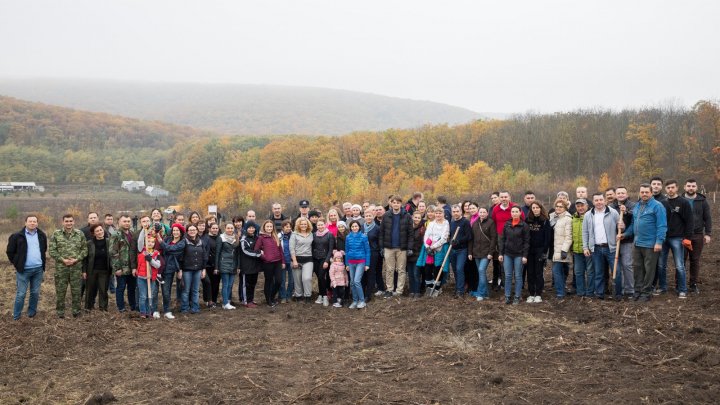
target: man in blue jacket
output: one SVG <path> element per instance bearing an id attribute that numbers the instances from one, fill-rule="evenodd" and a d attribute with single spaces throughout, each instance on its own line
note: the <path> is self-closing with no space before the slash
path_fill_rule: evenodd
<path id="1" fill-rule="evenodd" d="M 667 218 L 665 209 L 662 204 L 653 198 L 650 184 L 645 183 L 640 185 L 640 200 L 633 209 L 633 223 L 620 235 L 620 239 L 634 236 L 635 249 L 633 255 L 633 259 L 635 282 L 635 300 L 646 302 L 650 300 L 653 290 L 653 283 L 659 256 L 667 233 Z"/>

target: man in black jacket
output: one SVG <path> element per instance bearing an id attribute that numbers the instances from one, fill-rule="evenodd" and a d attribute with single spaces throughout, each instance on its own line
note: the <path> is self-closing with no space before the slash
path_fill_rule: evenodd
<path id="1" fill-rule="evenodd" d="M 465 288 L 465 274 L 464 270 L 468 255 L 468 247 L 472 241 L 472 232 L 469 220 L 462 216 L 461 206 L 456 204 L 452 206 L 451 211 L 452 219 L 450 223 L 450 234 L 452 251 L 449 258 L 450 264 L 455 274 L 455 280 L 456 284 L 455 291 L 455 298 L 462 298 Z M 453 238 L 455 233 L 457 229 L 457 235 Z"/>
<path id="2" fill-rule="evenodd" d="M 704 245 L 711 242 L 712 223 L 709 205 L 704 195 L 697 193 L 697 183 L 695 179 L 687 179 L 685 185 L 685 192 L 684 196 L 690 204 L 693 212 L 693 232 L 690 239 L 691 243 L 691 247 L 687 252 L 686 264 L 689 258 L 689 268 L 690 274 L 689 285 L 692 292 L 699 293 L 699 289 L 697 285 L 699 283 L 700 259 Z"/>
<path id="3" fill-rule="evenodd" d="M 656 275 L 656 286 L 655 295 L 667 292 L 667 263 L 670 250 L 672 250 L 676 268 L 676 290 L 679 298 L 686 298 L 687 294 L 686 274 L 684 263 L 684 249 L 692 248 L 690 239 L 693 233 L 693 212 L 689 202 L 678 194 L 677 180 L 668 180 L 665 184 L 665 190 L 667 194 L 664 204 L 667 210 L 667 224 L 668 228 L 666 238 L 664 242 L 658 263 L 658 271 Z"/>
<path id="4" fill-rule="evenodd" d="M 386 287 L 384 298 L 401 295 L 405 286 L 407 256 L 411 256 L 413 252 L 413 228 L 411 216 L 402 210 L 402 199 L 398 196 L 392 196 L 390 200 L 390 209 L 384 215 L 380 224 L 379 239 L 379 244 L 384 254 L 384 271 Z M 397 282 L 397 287 L 393 293 L 395 271 L 398 275 Z"/>
<path id="5" fill-rule="evenodd" d="M 35 316 L 39 299 L 40 287 L 42 282 L 46 264 L 47 237 L 43 231 L 38 228 L 38 220 L 36 216 L 30 215 L 25 218 L 25 227 L 18 232 L 11 235 L 6 250 L 7 257 L 16 269 L 17 289 L 13 312 L 13 319 L 17 321 L 20 317 L 28 288 L 30 288 L 30 295 L 27 314 L 30 319 Z"/>

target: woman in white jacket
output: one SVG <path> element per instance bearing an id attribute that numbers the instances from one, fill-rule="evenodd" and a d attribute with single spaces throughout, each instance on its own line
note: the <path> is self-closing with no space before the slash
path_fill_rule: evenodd
<path id="1" fill-rule="evenodd" d="M 442 207 L 436 207 L 435 212 L 435 219 L 428 223 L 423 239 L 423 246 L 417 261 L 417 267 L 424 266 L 424 276 L 426 287 L 431 288 L 437 276 L 439 271 L 447 272 L 447 268 L 440 269 L 449 246 L 449 233 L 450 225 L 444 216 L 444 212 Z M 444 274 L 439 286 L 436 287 L 436 291 L 440 291 L 437 287 L 441 287 L 445 280 Z"/>
<path id="2" fill-rule="evenodd" d="M 572 245 L 572 216 L 567 210 L 566 202 L 561 199 L 557 199 L 554 204 L 555 211 L 550 215 L 550 223 L 553 228 L 553 247 L 552 266 L 553 282 L 557 297 L 561 300 L 565 295 L 565 282 L 564 267 L 568 265 L 571 261 L 571 254 L 570 249 Z"/>

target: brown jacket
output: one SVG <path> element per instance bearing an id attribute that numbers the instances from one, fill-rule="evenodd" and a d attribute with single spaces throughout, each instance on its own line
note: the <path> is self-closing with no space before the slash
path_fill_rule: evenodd
<path id="1" fill-rule="evenodd" d="M 498 240 L 497 239 L 497 233 L 494 221 L 488 217 L 483 223 L 479 218 L 471 227 L 473 236 L 471 252 L 469 253 L 475 258 L 481 258 L 496 254 Z"/>

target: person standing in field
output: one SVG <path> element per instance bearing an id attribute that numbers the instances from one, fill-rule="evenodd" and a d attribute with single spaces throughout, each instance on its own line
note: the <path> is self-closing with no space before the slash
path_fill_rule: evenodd
<path id="1" fill-rule="evenodd" d="M 200 312 L 199 299 L 199 288 L 202 278 L 207 277 L 205 267 L 208 260 L 209 250 L 198 234 L 198 229 L 196 225 L 191 224 L 186 228 L 185 243 L 185 248 L 183 254 L 183 258 L 182 269 L 177 273 L 181 275 L 184 286 L 181 297 L 181 313 L 188 313 L 195 314 Z"/>
<path id="2" fill-rule="evenodd" d="M 380 246 L 383 250 L 383 254 L 385 262 L 385 281 L 386 291 L 383 298 L 388 298 L 401 295 L 405 285 L 407 256 L 413 256 L 413 230 L 412 219 L 410 215 L 402 211 L 402 199 L 398 196 L 392 196 L 390 200 L 390 210 L 385 213 L 380 225 L 379 242 Z M 395 274 L 397 271 L 397 287 L 393 292 Z"/>
<path id="3" fill-rule="evenodd" d="M 528 303 L 542 302 L 542 295 L 544 284 L 544 270 L 547 259 L 548 252 L 552 242 L 553 230 L 550 223 L 545 209 L 540 202 L 534 200 L 530 204 L 528 215 L 525 222 L 528 224 L 530 239 L 526 265 L 528 290 L 529 296 L 527 300 Z"/>
<path id="4" fill-rule="evenodd" d="M 599 192 L 592 195 L 593 208 L 585 214 L 583 221 L 583 251 L 586 256 L 592 257 L 594 272 L 594 295 L 597 299 L 604 300 L 607 286 L 610 282 L 609 277 L 613 272 L 615 251 L 617 247 L 617 238 L 618 226 L 621 230 L 624 226 L 620 219 L 619 213 L 605 204 L 605 198 L 603 193 Z M 615 299 L 618 300 L 622 298 L 621 274 L 616 272 L 615 283 Z"/>
<path id="5" fill-rule="evenodd" d="M 487 276 L 487 268 L 497 249 L 497 232 L 493 220 L 489 218 L 489 214 L 487 208 L 483 207 L 478 207 L 477 203 L 471 202 L 469 208 L 472 215 L 470 221 L 473 234 L 471 249 L 468 256 L 469 260 L 475 260 L 478 270 L 478 285 L 476 290 L 473 295 L 477 301 L 482 301 L 489 298 Z"/>
<path id="6" fill-rule="evenodd" d="M 519 206 L 512 206 L 510 209 L 510 219 L 504 222 L 504 228 L 499 240 L 499 260 L 504 264 L 505 303 L 516 305 L 520 303 L 521 297 L 523 278 L 523 265 L 527 263 L 527 259 L 530 247 L 530 232 L 528 224 L 522 218 L 522 212 Z M 512 284 L 513 276 L 515 281 L 514 297 L 511 302 Z"/>
<path id="7" fill-rule="evenodd" d="M 240 271 L 242 276 L 238 287 L 240 300 L 246 308 L 256 308 L 257 304 L 254 301 L 254 295 L 260 267 L 259 261 L 260 253 L 254 251 L 257 240 L 257 231 L 259 227 L 254 221 L 248 220 L 245 224 L 245 232 L 240 241 L 240 258 L 239 263 Z"/>
<path id="8" fill-rule="evenodd" d="M 364 279 L 364 294 L 366 303 L 371 302 L 373 294 L 383 294 L 382 288 L 383 282 L 381 266 L 381 256 L 379 242 L 379 226 L 375 220 L 375 213 L 374 206 L 369 206 L 364 215 L 363 233 L 367 236 L 370 248 L 370 262 L 368 271 L 365 272 Z"/>
<path id="9" fill-rule="evenodd" d="M 634 296 L 634 280 L 632 260 L 633 252 L 633 238 L 626 238 L 621 240 L 617 248 L 619 249 L 618 270 L 622 275 L 623 294 L 628 297 Z M 627 188 L 621 185 L 615 188 L 615 200 L 611 206 L 621 214 L 621 219 L 625 227 L 632 227 L 633 218 L 632 213 L 635 203 L 628 198 Z"/>
<path id="10" fill-rule="evenodd" d="M 451 236 L 451 242 L 452 250 L 449 257 L 450 266 L 455 274 L 455 298 L 463 298 L 465 291 L 465 268 L 468 256 L 468 248 L 472 241 L 472 233 L 469 220 L 463 216 L 461 206 L 456 204 L 451 207 L 451 217 L 449 233 Z"/>
<path id="11" fill-rule="evenodd" d="M 272 220 L 266 220 L 261 227 L 262 231 L 254 248 L 255 252 L 260 252 L 261 267 L 263 271 L 265 283 L 264 286 L 264 294 L 267 305 L 272 308 L 277 305 L 275 297 L 279 290 L 282 267 L 282 260 L 283 254 L 274 224 Z"/>
<path id="12" fill-rule="evenodd" d="M 176 290 L 181 292 L 181 265 L 185 248 L 185 229 L 183 225 L 175 222 L 171 227 L 170 235 L 161 243 L 161 248 L 166 261 L 162 275 L 164 282 L 162 286 L 163 308 L 164 317 L 168 319 L 176 319 L 172 313 L 171 308 L 172 284 L 175 279 L 177 283 Z M 181 300 L 177 300 L 178 307 Z"/>
<path id="13" fill-rule="evenodd" d="M 353 220 L 350 223 L 350 232 L 346 238 L 345 263 L 346 269 L 349 273 L 349 284 L 352 290 L 352 298 L 353 302 L 349 308 L 356 308 L 360 309 L 365 308 L 366 304 L 362 286 L 362 278 L 365 272 L 369 269 L 370 259 L 370 248 L 367 236 L 361 230 L 361 226 L 359 221 Z M 336 301 L 342 297 L 336 295 Z"/>
<path id="14" fill-rule="evenodd" d="M 34 215 L 28 215 L 25 219 L 25 226 L 18 232 L 11 235 L 8 242 L 6 253 L 9 260 L 13 265 L 16 271 L 16 282 L 17 288 L 13 311 L 13 320 L 20 320 L 28 288 L 30 292 L 27 315 L 30 319 L 36 315 L 40 293 L 40 289 L 43 279 L 46 266 L 47 236 L 38 226 L 38 218 Z"/>
<path id="15" fill-rule="evenodd" d="M 132 273 L 137 267 L 137 240 L 134 236 L 131 230 L 131 219 L 129 215 L 121 215 L 118 221 L 118 231 L 111 236 L 109 249 L 110 249 L 111 264 L 112 270 L 117 282 L 116 291 L 116 303 L 117 307 L 120 312 L 125 312 L 125 291 L 127 288 L 127 293 L 128 301 L 131 311 L 137 310 L 136 303 L 136 280 Z"/>
<path id="16" fill-rule="evenodd" d="M 294 281 L 294 296 L 297 301 L 302 299 L 309 304 L 312 293 L 313 258 L 312 254 L 313 250 L 313 237 L 312 228 L 309 220 L 305 218 L 299 218 L 295 224 L 295 231 L 289 234 L 288 239 L 290 262 L 289 266 L 292 270 L 292 274 Z"/>
<path id="17" fill-rule="evenodd" d="M 85 297 L 85 309 L 89 311 L 94 308 L 95 301 L 95 297 L 99 295 L 99 309 L 106 312 L 108 308 L 108 279 L 112 273 L 109 250 L 109 238 L 106 237 L 105 231 L 102 224 L 95 224 L 90 227 L 90 231 L 93 236 L 93 238 L 87 242 L 88 249 L 88 253 L 83 265 L 83 277 L 86 281 L 87 290 Z"/>
<path id="18" fill-rule="evenodd" d="M 560 199 L 556 199 L 554 206 L 555 211 L 550 216 L 550 224 L 552 228 L 553 235 L 552 239 L 553 243 L 552 256 L 552 271 L 554 287 L 555 291 L 563 293 L 558 298 L 564 297 L 565 293 L 565 283 L 567 274 L 563 268 L 571 262 L 570 249 L 573 243 L 572 216 L 567 210 L 568 206 L 566 200 Z M 542 302 L 541 294 L 537 294 L 533 302 L 537 303 Z"/>
<path id="19" fill-rule="evenodd" d="M 290 239 L 292 235 L 292 224 L 300 220 L 306 221 L 310 229 L 309 220 L 305 217 L 300 217 L 292 222 L 288 220 L 284 221 L 282 225 L 282 231 L 278 236 L 279 240 L 280 240 L 283 253 L 283 265 L 280 282 L 280 292 L 279 292 L 281 303 L 287 303 L 293 296 L 295 288 L 292 260 L 290 250 Z M 312 270 L 310 270 L 310 279 L 312 279 Z"/>
<path id="20" fill-rule="evenodd" d="M 657 282 L 657 286 L 661 292 L 667 292 L 667 263 L 670 251 L 672 251 L 676 269 L 676 292 L 681 299 L 687 298 L 687 290 L 685 264 L 685 249 L 692 249 L 692 244 L 691 240 L 693 233 L 693 212 L 689 201 L 678 194 L 678 186 L 676 180 L 668 180 L 665 184 L 665 188 L 667 195 L 667 223 L 668 229 L 665 241 L 659 259 Z"/>
<path id="21" fill-rule="evenodd" d="M 700 260 L 704 245 L 711 243 L 712 223 L 710 208 L 705 196 L 697 192 L 697 181 L 693 178 L 686 180 L 684 197 L 690 202 L 693 214 L 693 234 L 690 240 L 692 249 L 688 249 L 686 263 L 689 261 L 689 265 L 686 264 L 690 271 L 689 283 L 690 291 L 699 294 L 700 272 Z"/>
<path id="22" fill-rule="evenodd" d="M 65 310 L 65 299 L 68 287 L 70 287 L 72 302 L 72 314 L 74 318 L 80 315 L 81 305 L 82 260 L 87 256 L 87 241 L 83 232 L 74 228 L 74 217 L 70 214 L 65 214 L 63 218 L 63 228 L 55 231 L 50 238 L 49 253 L 56 263 L 55 285 L 56 289 L 56 310 L 59 318 L 64 318 Z"/>
<path id="23" fill-rule="evenodd" d="M 237 259 L 237 248 L 239 244 L 239 240 L 236 235 L 234 225 L 230 223 L 225 224 L 224 233 L 220 234 L 216 242 L 216 246 L 214 271 L 218 271 L 222 284 L 222 308 L 228 310 L 233 310 L 237 308 L 230 303 L 230 297 L 234 281 L 238 266 Z M 218 224 L 213 224 L 214 228 Z"/>
<path id="24" fill-rule="evenodd" d="M 317 230 L 313 235 L 312 244 L 313 270 L 317 276 L 319 293 L 315 303 L 329 306 L 329 301 L 327 295 L 328 285 L 326 281 L 333 250 L 335 250 L 335 237 L 326 227 L 326 221 L 321 218 L 316 222 Z"/>
<path id="25" fill-rule="evenodd" d="M 282 232 L 282 222 L 288 219 L 283 213 L 283 208 L 280 203 L 274 202 L 271 207 L 271 212 L 267 219 L 272 220 L 275 230 L 276 234 Z"/>

